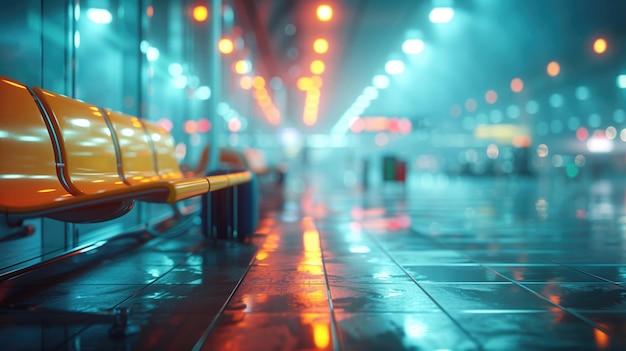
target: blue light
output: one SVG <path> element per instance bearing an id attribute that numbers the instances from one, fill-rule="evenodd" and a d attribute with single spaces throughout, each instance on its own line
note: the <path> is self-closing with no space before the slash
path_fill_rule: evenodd
<path id="1" fill-rule="evenodd" d="M 385 89 L 389 87 L 390 83 L 389 77 L 385 75 L 378 75 L 374 77 L 372 82 L 375 88 L 380 89 Z"/>
<path id="2" fill-rule="evenodd" d="M 408 39 L 403 43 L 402 48 L 404 53 L 407 54 L 413 55 L 421 53 L 424 49 L 425 44 L 424 44 L 423 40 L 419 39 Z"/>
<path id="3" fill-rule="evenodd" d="M 575 94 L 577 99 L 580 100 L 586 100 L 590 97 L 590 93 L 589 88 L 588 88 L 585 86 L 580 86 L 576 89 Z"/>
<path id="4" fill-rule="evenodd" d="M 626 74 L 622 74 L 617 77 L 617 86 L 622 89 L 626 89 Z"/>
<path id="5" fill-rule="evenodd" d="M 112 15 L 108 10 L 104 9 L 103 9 L 92 8 L 87 10 L 87 17 L 93 22 L 99 24 L 107 24 L 111 23 L 112 19 Z"/>
<path id="6" fill-rule="evenodd" d="M 404 72 L 405 66 L 403 62 L 399 60 L 391 60 L 386 63 L 385 68 L 386 72 L 391 75 L 396 75 L 400 74 Z"/>

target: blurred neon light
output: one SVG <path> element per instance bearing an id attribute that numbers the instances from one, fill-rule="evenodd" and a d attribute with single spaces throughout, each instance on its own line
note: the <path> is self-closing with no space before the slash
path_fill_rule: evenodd
<path id="1" fill-rule="evenodd" d="M 168 72 L 173 76 L 178 76 L 182 74 L 183 72 L 183 68 L 181 64 L 179 63 L 173 63 L 168 66 Z"/>
<path id="2" fill-rule="evenodd" d="M 590 152 L 597 153 L 604 153 L 611 152 L 614 146 L 613 141 L 607 139 L 603 131 L 599 131 L 594 133 L 594 134 L 591 138 L 587 140 L 587 147 Z"/>
<path id="3" fill-rule="evenodd" d="M 314 41 L 313 46 L 314 51 L 319 54 L 323 54 L 327 52 L 329 48 L 329 45 L 327 40 L 322 38 L 319 38 Z"/>
<path id="4" fill-rule="evenodd" d="M 224 38 L 218 41 L 218 48 L 221 53 L 224 54 L 229 54 L 233 52 L 234 50 L 234 43 L 232 40 L 227 38 Z"/>
<path id="5" fill-rule="evenodd" d="M 391 75 L 396 75 L 400 74 L 404 72 L 405 66 L 403 62 L 399 60 L 391 60 L 386 63 L 385 68 L 386 72 Z"/>
<path id="6" fill-rule="evenodd" d="M 606 52 L 608 45 L 607 46 L 607 41 L 603 38 L 599 38 L 595 40 L 593 44 L 593 49 L 596 54 L 602 54 Z"/>
<path id="7" fill-rule="evenodd" d="M 510 86 L 512 91 L 516 93 L 518 93 L 522 91 L 524 86 L 522 79 L 518 78 L 514 78 L 511 82 Z"/>
<path id="8" fill-rule="evenodd" d="M 429 18 L 432 23 L 447 23 L 451 21 L 454 16 L 454 10 L 450 7 L 437 7 L 432 9 L 429 15 Z"/>
<path id="9" fill-rule="evenodd" d="M 151 62 L 158 60 L 160 53 L 158 49 L 154 47 L 150 47 L 149 49 L 148 47 L 146 54 L 148 61 L 153 61 Z"/>
<path id="10" fill-rule="evenodd" d="M 616 82 L 618 87 L 622 89 L 626 89 L 626 74 L 622 74 L 618 76 Z"/>
<path id="11" fill-rule="evenodd" d="M 193 8 L 192 13 L 194 19 L 198 22 L 203 22 L 207 20 L 208 16 L 208 10 L 206 6 L 198 5 Z"/>
<path id="12" fill-rule="evenodd" d="M 560 73 L 560 66 L 558 62 L 554 61 L 551 61 L 547 66 L 546 70 L 549 76 L 555 77 L 556 76 Z"/>
<path id="13" fill-rule="evenodd" d="M 389 77 L 385 75 L 378 75 L 374 77 L 372 82 L 375 88 L 380 89 L 385 89 L 389 87 L 390 83 Z"/>
<path id="14" fill-rule="evenodd" d="M 108 10 L 104 9 L 103 9 L 92 8 L 87 10 L 87 17 L 93 22 L 99 24 L 107 24 L 111 23 L 112 19 L 112 15 Z"/>
<path id="15" fill-rule="evenodd" d="M 424 49 L 425 45 L 422 39 L 407 39 L 403 44 L 402 48 L 404 53 L 407 54 L 413 55 L 421 53 Z"/>
<path id="16" fill-rule="evenodd" d="M 485 97 L 485 101 L 490 104 L 493 104 L 497 102 L 498 97 L 497 93 L 493 90 L 490 90 L 486 92 Z"/>
<path id="17" fill-rule="evenodd" d="M 207 86 L 201 86 L 196 90 L 195 95 L 199 100 L 207 100 L 211 97 L 212 93 L 211 89 Z"/>
<path id="18" fill-rule="evenodd" d="M 320 5 L 317 9 L 316 14 L 317 12 L 317 18 L 321 21 L 325 22 L 329 21 L 332 17 L 333 15 L 333 11 L 331 6 L 324 4 L 325 5 Z"/>

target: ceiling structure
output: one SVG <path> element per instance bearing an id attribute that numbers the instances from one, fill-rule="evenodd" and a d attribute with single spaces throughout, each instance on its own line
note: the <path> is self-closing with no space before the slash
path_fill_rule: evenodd
<path id="1" fill-rule="evenodd" d="M 377 74 L 385 74 L 385 65 L 388 60 L 396 58 L 406 63 L 404 73 L 391 77 L 391 85 L 386 89 L 378 91 L 378 96 L 365 108 L 364 115 L 402 116 L 414 119 L 426 118 L 437 126 L 450 119 L 451 106 L 460 106 L 464 115 L 467 99 L 474 99 L 477 103 L 477 111 L 501 108 L 530 99 L 546 99 L 554 92 L 567 94 L 581 84 L 587 85 L 609 105 L 616 105 L 615 94 L 603 93 L 607 86 L 615 89 L 615 74 L 626 67 L 621 67 L 626 49 L 619 45 L 626 33 L 626 22 L 619 18 L 626 8 L 626 2 L 607 0 L 514 0 L 508 1 L 474 0 L 447 2 L 454 10 L 454 17 L 447 23 L 432 23 L 429 19 L 429 12 L 440 3 L 435 1 L 399 0 L 331 0 L 325 1 L 263 0 L 251 1 L 237 0 L 232 3 L 246 33 L 255 33 L 257 61 L 267 77 L 280 77 L 288 90 L 287 122 L 311 132 L 328 133 Z M 314 125 L 306 126 L 301 123 L 305 93 L 297 89 L 297 78 L 311 75 L 309 64 L 317 58 L 324 60 L 327 69 L 320 75 L 323 80 L 318 117 Z M 425 45 L 424 50 L 415 56 L 402 53 L 402 42 L 409 37 L 422 39 Z M 316 7 L 327 3 L 333 10 L 333 17 L 327 23 L 316 19 Z M 329 41 L 329 51 L 325 54 L 315 54 L 312 48 L 313 39 L 324 37 Z M 604 55 L 596 55 L 590 47 L 598 36 L 608 40 L 608 49 Z M 558 61 L 562 69 L 558 78 L 546 75 L 546 65 L 552 61 Z M 510 83 L 515 77 L 523 79 L 524 89 L 521 93 L 511 92 Z M 485 93 L 490 90 L 497 92 L 497 102 L 491 105 L 485 101 Z"/>

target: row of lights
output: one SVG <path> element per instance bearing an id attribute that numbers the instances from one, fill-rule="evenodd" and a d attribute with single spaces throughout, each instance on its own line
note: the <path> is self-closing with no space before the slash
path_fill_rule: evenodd
<path id="1" fill-rule="evenodd" d="M 403 73 L 405 69 L 405 65 L 403 61 L 398 59 L 391 59 L 385 65 L 385 74 L 376 75 L 372 80 L 372 85 L 366 88 L 363 92 L 342 116 L 332 129 L 330 133 L 341 135 L 345 134 L 349 130 L 359 130 L 358 123 L 359 118 L 372 101 L 378 97 L 378 91 L 388 88 L 390 84 L 390 75 L 398 75 Z M 437 6 L 432 9 L 429 15 L 429 20 L 435 24 L 441 24 L 450 22 L 454 16 L 454 11 L 452 7 L 442 3 L 441 6 Z M 423 52 L 425 48 L 425 44 L 423 40 L 416 38 L 409 38 L 402 43 L 402 51 L 407 55 L 417 55 Z M 353 128 L 352 126 L 356 123 L 358 125 Z"/>
<path id="2" fill-rule="evenodd" d="M 303 114 L 302 118 L 305 125 L 310 126 L 314 125 L 317 121 L 318 117 L 321 92 L 321 87 L 323 83 L 321 76 L 326 71 L 326 65 L 322 59 L 316 59 L 311 62 L 310 69 L 312 77 L 304 76 L 299 78 L 297 82 L 297 88 L 305 93 L 305 101 L 303 109 Z M 333 16 L 333 11 L 332 7 L 326 4 L 318 5 L 316 12 L 317 18 L 320 22 L 329 22 Z M 317 38 L 313 43 L 313 50 L 317 55 L 322 55 L 328 52 L 329 46 L 328 41 L 323 38 Z"/>

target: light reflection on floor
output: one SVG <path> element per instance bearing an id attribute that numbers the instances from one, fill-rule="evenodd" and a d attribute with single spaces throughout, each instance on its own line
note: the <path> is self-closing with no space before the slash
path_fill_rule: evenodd
<path id="1" fill-rule="evenodd" d="M 426 186 L 415 183 L 404 188 L 391 186 L 362 192 L 353 189 L 341 190 L 311 184 L 302 192 L 284 194 L 285 204 L 266 212 L 253 244 L 202 248 L 189 254 L 165 250 L 125 260 L 146 265 L 124 279 L 99 271 L 59 285 L 50 293 L 24 301 L 45 306 L 47 301 L 59 301 L 74 308 L 93 310 L 119 303 L 137 307 L 136 319 L 143 325 L 139 337 L 125 341 L 126 349 L 142 349 L 161 340 L 164 349 L 169 349 L 236 350 L 538 350 L 550 349 L 605 350 L 626 350 L 626 221 L 624 184 L 614 181 L 583 183 L 528 179 L 451 179 Z M 80 338 L 82 345 L 117 345 L 102 333 L 102 326 L 88 325 L 81 329 L 73 325 L 68 345 Z M 88 284 L 96 284 L 110 293 L 102 307 L 97 300 L 76 302 L 71 296 L 90 296 Z M 0 337 L 17 330 L 26 336 L 27 328 L 9 327 L 6 319 Z M 246 275 L 225 305 L 231 290 L 245 271 Z M 124 284 L 116 291 L 113 284 Z"/>

